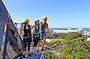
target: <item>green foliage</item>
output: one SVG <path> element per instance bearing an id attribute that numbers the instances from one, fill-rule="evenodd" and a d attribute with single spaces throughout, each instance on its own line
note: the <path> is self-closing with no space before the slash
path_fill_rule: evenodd
<path id="1" fill-rule="evenodd" d="M 58 37 L 60 37 L 60 39 L 53 39 L 55 38 L 51 39 L 51 42 L 46 42 L 47 45 L 45 46 L 47 47 L 60 46 L 60 44 L 63 44 L 63 46 L 61 46 L 59 50 L 60 54 L 61 55 L 57 57 L 60 59 L 90 59 L 90 41 L 85 40 L 89 37 L 90 37 L 90 35 L 87 36 L 87 35 L 82 36 L 81 34 L 77 32 L 72 32 L 74 33 L 70 33 L 66 34 L 68 33 L 56 34 L 58 33 L 53 33 L 52 35 Z M 48 52 L 44 54 L 46 55 L 42 57 L 46 57 L 46 59 L 50 58 L 51 55 L 55 55 L 53 53 L 52 54 L 50 50 L 50 52 L 46 51 Z M 49 35 L 47 36 L 51 35 L 52 34 L 47 34 Z M 49 53 L 49 57 L 48 55 Z M 57 59 L 57 58 L 56 57 L 56 59 Z"/>
<path id="2" fill-rule="evenodd" d="M 72 40 L 72 39 L 81 37 L 82 35 L 78 32 L 75 32 L 71 33 L 52 33 L 52 34 L 53 37 L 51 38 L 58 37 L 64 39 L 68 39 Z M 50 33 L 47 33 L 47 37 L 50 37 L 52 35 Z"/>
<path id="3" fill-rule="evenodd" d="M 72 32 L 74 33 L 65 34 L 65 36 L 62 38 L 71 40 L 77 38 L 78 38 L 82 36 L 79 32 Z M 64 35 L 64 34 L 63 34 L 63 35 Z"/>
<path id="4" fill-rule="evenodd" d="M 50 38 L 51 34 L 49 33 L 48 32 L 46 37 L 49 38 Z"/>
<path id="5" fill-rule="evenodd" d="M 45 51 L 41 59 L 58 59 L 58 56 L 56 55 L 51 51 Z"/>
<path id="6" fill-rule="evenodd" d="M 31 47 L 35 46 L 34 45 L 34 42 L 31 42 Z"/>
<path id="7" fill-rule="evenodd" d="M 90 58 L 90 42 L 89 41 L 86 41 L 86 38 L 85 37 L 81 37 L 81 38 L 75 39 L 70 41 L 70 43 L 67 43 L 67 45 L 61 47 L 59 51 L 62 53 L 63 56 L 62 57 L 67 57 L 67 56 L 70 56 L 71 57 L 71 59 L 89 59 Z M 69 42 L 69 41 L 68 42 Z M 61 58 L 61 57 L 60 58 Z"/>
<path id="8" fill-rule="evenodd" d="M 46 47 L 58 46 L 61 44 L 63 44 L 65 41 L 65 39 L 51 39 L 50 38 L 51 42 L 46 42 L 47 46 L 46 44 Z"/>

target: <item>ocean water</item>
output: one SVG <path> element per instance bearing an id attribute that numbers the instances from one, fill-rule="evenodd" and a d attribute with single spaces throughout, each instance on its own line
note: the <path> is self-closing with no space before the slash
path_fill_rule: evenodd
<path id="1" fill-rule="evenodd" d="M 50 28 L 50 30 L 67 30 L 69 28 Z M 85 31 L 90 31 L 90 28 L 81 28 Z M 78 28 L 71 28 L 71 30 L 76 30 L 80 28 Z"/>

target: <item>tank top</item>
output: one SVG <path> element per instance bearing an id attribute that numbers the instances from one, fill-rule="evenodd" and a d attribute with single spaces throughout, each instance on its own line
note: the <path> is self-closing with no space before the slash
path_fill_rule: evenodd
<path id="1" fill-rule="evenodd" d="M 31 29 L 29 25 L 28 24 L 28 28 L 27 29 L 25 24 L 24 27 L 24 36 L 22 37 L 30 37 L 31 39 Z"/>

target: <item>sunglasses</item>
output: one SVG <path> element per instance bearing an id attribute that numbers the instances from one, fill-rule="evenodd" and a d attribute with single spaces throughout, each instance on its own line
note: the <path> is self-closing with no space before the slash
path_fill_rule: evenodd
<path id="1" fill-rule="evenodd" d="M 45 20 L 47 19 L 42 19 Z"/>

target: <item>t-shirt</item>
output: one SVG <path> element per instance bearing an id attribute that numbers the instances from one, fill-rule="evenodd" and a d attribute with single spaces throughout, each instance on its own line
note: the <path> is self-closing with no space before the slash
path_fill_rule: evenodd
<path id="1" fill-rule="evenodd" d="M 41 28 L 42 33 L 45 33 L 46 29 L 48 29 L 48 24 L 46 23 L 42 23 Z"/>

